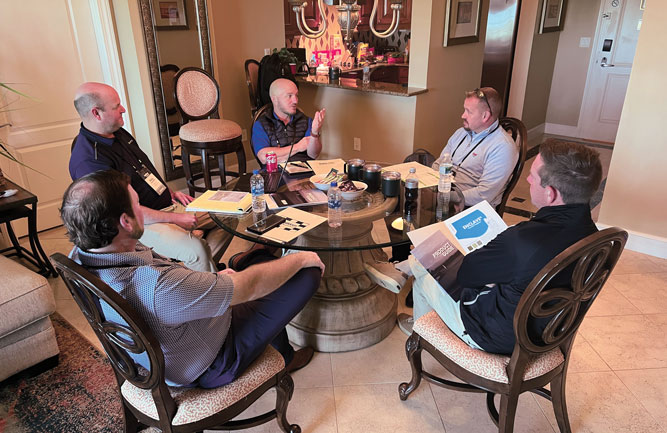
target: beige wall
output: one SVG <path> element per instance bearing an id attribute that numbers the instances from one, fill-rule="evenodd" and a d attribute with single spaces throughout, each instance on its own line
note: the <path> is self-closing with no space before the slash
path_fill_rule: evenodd
<path id="1" fill-rule="evenodd" d="M 664 54 L 665 36 L 665 23 L 667 19 L 667 2 L 652 1 L 644 12 L 642 26 L 610 167 L 598 222 L 608 225 L 617 225 L 633 231 L 660 238 L 667 243 L 667 200 L 665 200 L 664 187 L 667 183 L 667 151 L 664 145 L 664 103 L 656 99 L 656 95 L 667 94 L 667 83 L 664 78 L 664 72 L 667 68 L 667 58 Z"/>
<path id="2" fill-rule="evenodd" d="M 264 48 L 284 47 L 284 13 L 282 1 L 270 0 L 235 1 L 209 1 L 209 24 L 211 31 L 214 61 L 214 73 L 221 89 L 221 117 L 235 121 L 250 134 L 251 124 L 250 103 L 245 79 L 244 64 L 245 60 L 251 58 L 260 61 L 264 54 Z M 245 141 L 247 161 L 254 161 L 249 141 Z"/>
<path id="3" fill-rule="evenodd" d="M 322 135 L 323 157 L 359 158 L 383 162 L 399 162 L 411 153 L 414 133 L 415 97 L 404 97 L 381 94 L 365 93 L 351 90 L 305 85 L 300 85 L 300 104 L 305 113 L 310 114 L 321 108 L 326 108 L 326 117 Z M 354 137 L 361 138 L 361 151 L 353 151 Z"/>
<path id="4" fill-rule="evenodd" d="M 584 91 L 591 52 L 595 43 L 594 39 L 600 5 L 600 0 L 587 0 L 585 1 L 569 1 L 563 30 L 560 35 L 556 60 L 550 92 L 548 109 L 546 115 L 546 122 L 561 125 L 577 126 L 582 103 L 582 98 Z M 580 37 L 591 37 L 591 42 L 589 48 L 579 48 Z"/>
<path id="5" fill-rule="evenodd" d="M 544 123 L 546 118 L 547 108 L 549 104 L 549 92 L 551 85 L 560 32 L 538 34 L 539 23 L 539 19 L 536 19 L 533 35 L 533 41 L 525 87 L 525 96 L 521 118 L 527 129 L 529 130 Z M 541 13 L 541 9 L 537 8 L 538 15 Z"/>
<path id="6" fill-rule="evenodd" d="M 156 36 L 159 49 L 159 58 L 160 65 L 169 64 L 176 64 L 180 69 L 190 66 L 202 67 L 200 44 L 197 19 L 194 0 L 185 0 L 187 21 L 189 26 L 188 30 L 156 30 Z"/>
<path id="7" fill-rule="evenodd" d="M 461 126 L 462 105 L 465 91 L 480 86 L 486 25 L 486 18 L 488 14 L 488 2 L 483 2 L 482 17 L 480 24 L 480 42 L 475 43 L 443 47 L 444 31 L 445 1 L 437 0 L 414 1 L 412 8 L 412 28 L 410 66 L 410 85 L 428 87 L 428 93 L 416 96 L 417 100 L 414 121 L 414 148 L 425 148 L 437 156 L 441 151 L 450 135 Z"/>

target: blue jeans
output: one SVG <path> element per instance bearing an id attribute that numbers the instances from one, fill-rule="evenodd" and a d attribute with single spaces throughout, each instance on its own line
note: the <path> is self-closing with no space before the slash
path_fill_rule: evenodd
<path id="1" fill-rule="evenodd" d="M 321 275 L 320 268 L 303 268 L 278 289 L 261 298 L 233 306 L 230 329 L 216 358 L 206 371 L 197 380 L 196 385 L 205 388 L 214 388 L 230 383 L 241 375 L 259 355 L 261 355 L 269 343 L 282 354 L 286 365 L 293 359 L 294 351 L 289 341 L 285 327 L 303 308 L 317 290 L 319 286 Z M 244 267 L 277 259 L 264 250 L 257 250 L 248 260 L 244 260 Z"/>
<path id="2" fill-rule="evenodd" d="M 451 331 L 463 341 L 474 349 L 483 350 L 467 333 L 461 318 L 460 309 L 460 303 L 451 297 L 416 259 L 411 255 L 408 259 L 414 279 L 412 286 L 413 290 L 413 294 L 414 308 L 413 313 L 415 321 L 429 312 L 434 310 L 444 322 Z"/>

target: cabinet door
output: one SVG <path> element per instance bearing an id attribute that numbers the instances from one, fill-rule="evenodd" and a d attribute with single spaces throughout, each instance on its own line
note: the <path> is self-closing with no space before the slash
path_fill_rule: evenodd
<path id="1" fill-rule="evenodd" d="M 392 21 L 393 12 L 391 8 L 391 4 L 389 0 L 379 0 L 378 9 L 376 19 L 376 30 L 382 31 L 388 28 Z M 403 0 L 403 6 L 399 15 L 399 29 L 405 29 L 409 30 L 411 27 L 410 23 L 411 17 L 411 10 L 412 0 Z"/>
<path id="2" fill-rule="evenodd" d="M 286 36 L 291 37 L 300 34 L 296 22 L 296 16 L 294 12 L 291 8 L 288 0 L 283 0 L 285 12 L 284 14 L 285 24 L 285 32 Z M 306 20 L 306 24 L 312 29 L 316 29 L 319 28 L 320 20 L 320 14 L 317 5 L 317 0 L 308 0 L 304 12 Z"/>
<path id="3" fill-rule="evenodd" d="M 381 31 L 387 28 L 391 24 L 392 18 L 392 12 L 389 0 L 378 0 L 378 10 L 377 10 L 375 26 L 376 30 Z M 359 3 L 361 7 L 359 23 L 357 29 L 360 31 L 366 31 L 370 29 L 370 21 L 373 5 L 373 0 L 365 0 L 365 4 Z M 399 16 L 399 29 L 405 29 L 410 30 L 411 26 L 411 12 L 412 0 L 403 0 L 403 7 Z"/>

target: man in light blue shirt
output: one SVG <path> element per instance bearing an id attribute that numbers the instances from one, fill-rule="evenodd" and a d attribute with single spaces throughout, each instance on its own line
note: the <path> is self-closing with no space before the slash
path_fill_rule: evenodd
<path id="1" fill-rule="evenodd" d="M 518 159 L 518 148 L 510 135 L 499 125 L 498 117 L 502 109 L 502 101 L 497 91 L 489 87 L 485 87 L 466 93 L 462 117 L 464 125 L 451 136 L 441 154 L 450 153 L 452 160 L 456 185 L 462 190 L 466 206 L 472 206 L 484 200 L 488 201 L 494 207 L 499 204 L 513 170 Z"/>

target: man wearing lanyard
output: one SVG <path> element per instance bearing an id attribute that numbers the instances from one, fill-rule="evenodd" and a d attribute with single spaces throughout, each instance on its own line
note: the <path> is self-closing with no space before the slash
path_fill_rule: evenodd
<path id="1" fill-rule="evenodd" d="M 125 173 L 130 177 L 132 186 L 138 194 L 146 225 L 145 233 L 141 238 L 142 243 L 154 249 L 159 254 L 180 261 L 193 270 L 217 272 L 208 243 L 192 234 L 192 230 L 197 227 L 197 219 L 194 214 L 182 212 L 184 207 L 194 199 L 190 196 L 177 191 L 170 190 L 147 156 L 140 148 L 130 133 L 122 128 L 124 121 L 122 116 L 125 111 L 115 90 L 110 86 L 100 83 L 89 82 L 83 84 L 77 89 L 74 104 L 82 120 L 80 131 L 72 150 L 69 166 L 71 178 L 75 180 L 98 170 L 114 169 Z"/>
<path id="2" fill-rule="evenodd" d="M 441 154 L 450 153 L 452 160 L 456 185 L 462 190 L 467 208 L 485 200 L 494 207 L 499 204 L 513 170 L 518 159 L 518 149 L 511 137 L 499 124 L 498 117 L 502 109 L 502 101 L 497 91 L 489 86 L 466 93 L 462 117 L 464 125 L 451 136 Z"/>

